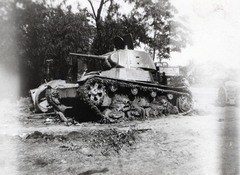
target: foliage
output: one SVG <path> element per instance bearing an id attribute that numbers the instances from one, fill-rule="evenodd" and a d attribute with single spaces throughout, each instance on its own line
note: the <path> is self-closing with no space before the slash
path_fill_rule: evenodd
<path id="1" fill-rule="evenodd" d="M 147 33 L 147 25 L 142 21 L 135 17 L 135 13 L 131 13 L 128 15 L 122 14 L 119 12 L 120 6 L 116 1 L 112 0 L 101 0 L 97 11 L 98 12 L 97 14 L 95 10 L 92 5 L 92 13 L 91 17 L 94 19 L 96 27 L 96 33 L 92 47 L 93 50 L 95 54 L 103 54 L 112 50 L 114 46 L 112 44 L 112 39 L 117 36 L 122 36 L 131 33 L 133 38 L 134 46 L 139 46 L 140 42 L 147 43 L 148 38 Z M 107 11 L 105 15 L 105 16 L 101 14 L 102 12 L 102 6 L 105 6 L 103 5 L 107 6 Z M 92 4 L 92 0 L 89 0 L 89 3 Z"/>
<path id="2" fill-rule="evenodd" d="M 16 34 L 17 28 L 12 24 L 16 21 L 15 20 L 12 14 L 14 13 L 14 5 L 7 0 L 4 0 L 0 1 L 0 34 L 1 38 L 0 47 L 0 64 L 4 65 L 5 66 L 9 69 L 16 70 L 18 69 L 17 55 L 16 46 L 17 46 L 16 39 Z"/>
<path id="3" fill-rule="evenodd" d="M 106 17 L 104 22 L 102 23 L 102 27 L 105 29 L 100 31 L 101 34 L 97 37 L 95 38 L 93 43 L 92 48 L 95 54 L 104 54 L 104 53 L 112 51 L 114 47 L 112 39 L 117 36 L 123 36 L 127 34 L 131 33 L 133 38 L 134 46 L 140 46 L 141 41 L 146 41 L 148 37 L 146 34 L 145 26 L 143 23 L 139 23 L 138 21 L 133 15 L 128 17 L 124 15 L 120 18 L 115 20 L 111 18 Z"/>
<path id="4" fill-rule="evenodd" d="M 20 72 L 22 76 L 22 88 L 25 84 L 29 85 L 23 89 L 26 93 L 26 89 L 35 87 L 41 83 L 45 77 L 47 60 L 52 60 L 52 78 L 56 79 L 59 78 L 65 79 L 67 70 L 66 62 L 66 58 L 69 52 L 85 52 L 89 50 L 90 44 L 94 29 L 90 26 L 87 18 L 89 15 L 86 9 L 81 9 L 76 13 L 72 13 L 71 6 L 67 6 L 64 2 L 56 7 L 50 4 L 48 4 L 44 1 L 39 3 L 33 2 L 30 0 L 17 0 L 13 1 L 5 1 L 3 8 L 2 17 L 0 22 L 4 27 L 1 31 L 1 35 L 4 36 L 1 44 L 5 46 L 0 51 L 4 65 L 14 65 L 14 61 L 18 59 L 18 64 L 16 67 L 20 67 Z M 14 56 L 14 60 L 10 58 Z"/>
<path id="5" fill-rule="evenodd" d="M 88 0 L 91 6 L 92 10 L 91 16 L 92 18 L 95 22 L 96 32 L 92 46 L 93 52 L 98 55 L 103 54 L 109 51 L 112 47 L 110 46 L 111 40 L 114 36 L 120 32 L 117 31 L 120 31 L 119 24 L 117 19 L 120 18 L 120 13 L 118 12 L 120 5 L 113 0 L 101 0 L 99 4 L 99 6 L 97 10 L 93 8 L 92 0 Z M 104 19 L 102 14 L 103 6 L 105 6 L 108 5 L 107 12 L 105 19 Z"/>
<path id="6" fill-rule="evenodd" d="M 170 57 L 170 51 L 176 51 L 180 52 L 182 48 L 186 47 L 186 46 L 189 41 L 189 35 L 190 31 L 188 29 L 184 24 L 186 21 L 186 19 L 178 16 L 177 11 L 172 5 L 169 0 L 159 0 L 155 1 L 149 0 L 124 0 L 126 2 L 134 4 L 132 11 L 127 15 L 119 13 L 120 5 L 116 1 L 112 0 L 101 0 L 97 11 L 93 8 L 91 0 L 88 0 L 91 5 L 92 9 L 91 17 L 94 19 L 96 27 L 96 35 L 92 47 L 96 55 L 97 54 L 102 54 L 108 52 L 114 46 L 110 46 L 109 43 L 117 34 L 121 36 L 130 33 L 133 35 L 134 46 L 138 46 L 142 43 L 148 46 L 148 51 L 153 54 L 153 60 L 156 54 L 159 59 L 168 58 Z M 108 10 L 106 16 L 102 15 L 103 6 L 106 6 Z"/>
<path id="7" fill-rule="evenodd" d="M 155 2 L 151 0 L 127 0 L 131 3 L 135 3 L 132 13 L 134 13 L 139 22 L 140 21 L 146 25 L 146 32 L 150 38 L 142 42 L 146 44 L 150 47 L 149 52 L 153 53 L 153 60 L 156 54 L 160 60 L 164 58 L 170 58 L 170 51 L 176 51 L 180 52 L 182 48 L 186 47 L 187 42 L 189 41 L 189 36 L 188 38 L 189 31 L 184 24 L 182 20 L 178 19 L 177 11 L 174 7 L 169 0 L 156 0 Z"/>

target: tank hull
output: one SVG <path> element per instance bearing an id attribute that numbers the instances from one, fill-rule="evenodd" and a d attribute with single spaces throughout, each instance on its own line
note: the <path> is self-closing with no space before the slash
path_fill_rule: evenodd
<path id="1" fill-rule="evenodd" d="M 154 82 L 140 81 L 113 78 L 100 75 L 85 75 L 78 83 L 78 87 L 76 87 L 65 89 L 48 89 L 48 101 L 56 110 L 65 114 L 66 109 L 70 107 L 77 111 L 77 110 L 86 115 L 87 111 L 91 110 L 91 115 L 94 115 L 96 120 L 105 123 L 110 123 L 117 122 L 121 120 L 129 120 L 155 117 L 172 114 L 185 114 L 191 111 L 193 107 L 192 96 L 187 87 L 172 87 L 160 85 Z M 76 102 L 69 106 L 65 105 L 65 99 Z M 57 91 L 58 96 L 54 95 Z"/>

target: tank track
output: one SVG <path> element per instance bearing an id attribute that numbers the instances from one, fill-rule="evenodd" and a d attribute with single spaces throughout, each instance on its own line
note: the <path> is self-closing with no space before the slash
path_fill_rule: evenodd
<path id="1" fill-rule="evenodd" d="M 176 114 L 180 113 L 183 115 L 188 113 L 192 110 L 193 106 L 192 97 L 191 92 L 186 88 L 177 88 L 171 87 L 161 86 L 157 84 L 152 84 L 143 82 L 139 82 L 120 80 L 113 79 L 102 77 L 95 76 L 90 78 L 83 82 L 80 82 L 79 87 L 77 93 L 81 101 L 92 109 L 95 113 L 95 114 L 101 118 L 100 123 L 112 123 L 116 122 L 120 120 L 133 120 L 137 118 L 141 119 L 148 117 L 155 117 L 163 115 Z"/>

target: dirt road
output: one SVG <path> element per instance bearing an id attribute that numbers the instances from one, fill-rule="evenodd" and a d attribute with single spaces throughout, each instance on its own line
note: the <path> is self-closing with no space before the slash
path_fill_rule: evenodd
<path id="1" fill-rule="evenodd" d="M 239 174 L 239 138 L 238 129 L 240 109 L 232 106 L 222 107 L 216 106 L 217 93 L 217 89 L 213 88 L 191 87 L 194 96 L 195 106 L 195 110 L 191 115 L 183 116 L 171 116 L 144 121 L 135 121 L 109 125 L 102 125 L 90 123 L 85 123 L 78 126 L 73 126 L 67 127 L 61 124 L 45 125 L 42 120 L 38 120 L 36 125 L 35 120 L 29 120 L 19 121 L 19 114 L 15 107 L 5 102 L 2 103 L 5 109 L 1 112 L 0 141 L 1 145 L 0 152 L 1 156 L 0 161 L 0 169 L 3 174 L 109 174 L 124 175 L 145 174 L 149 175 L 168 174 L 216 175 L 221 174 Z M 145 132 L 138 132 L 136 142 L 130 144 L 124 145 L 118 153 L 109 151 L 107 155 L 102 153 L 107 149 L 104 147 L 98 148 L 88 146 L 101 137 L 89 137 L 97 133 L 92 131 L 100 131 L 111 128 L 109 129 L 117 128 L 120 134 L 133 128 Z M 64 142 L 58 140 L 48 141 L 41 139 L 26 139 L 26 135 L 35 131 L 43 133 L 49 133 L 54 136 L 61 135 L 68 136 L 68 141 Z M 74 137 L 70 137 L 69 133 L 74 133 Z"/>

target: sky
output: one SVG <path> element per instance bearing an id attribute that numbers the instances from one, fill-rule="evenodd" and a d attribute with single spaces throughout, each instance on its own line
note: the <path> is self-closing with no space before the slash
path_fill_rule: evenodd
<path id="1" fill-rule="evenodd" d="M 184 15 L 188 15 L 190 27 L 193 33 L 192 34 L 193 45 L 187 47 L 180 53 L 172 53 L 172 57 L 170 63 L 175 64 L 186 64 L 189 60 L 193 60 L 196 62 L 205 63 L 211 61 L 216 61 L 222 64 L 228 68 L 239 68 L 240 64 L 240 15 L 239 11 L 240 7 L 240 0 L 180 0 L 172 0 L 172 2 L 178 10 L 180 14 Z"/>

